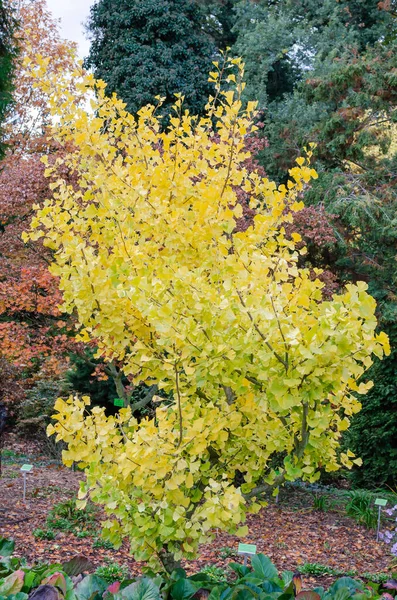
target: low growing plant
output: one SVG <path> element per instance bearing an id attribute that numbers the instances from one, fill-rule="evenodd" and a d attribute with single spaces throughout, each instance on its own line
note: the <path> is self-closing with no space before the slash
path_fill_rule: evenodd
<path id="1" fill-rule="evenodd" d="M 314 510 L 323 512 L 327 511 L 330 507 L 329 497 L 324 494 L 320 494 L 316 493 L 317 494 L 313 494 L 313 506 Z"/>
<path id="2" fill-rule="evenodd" d="M 32 532 L 34 537 L 37 539 L 42 540 L 51 540 L 55 539 L 56 535 L 56 532 L 52 529 L 45 529 L 37 528 Z"/>
<path id="3" fill-rule="evenodd" d="M 220 558 L 224 559 L 232 557 L 237 557 L 237 554 L 235 549 L 228 547 L 223 547 L 219 549 L 218 553 L 220 557 Z"/>
<path id="4" fill-rule="evenodd" d="M 224 569 L 220 567 L 215 566 L 217 565 L 207 564 L 201 571 L 201 573 L 203 573 L 207 575 L 210 580 L 217 582 L 225 582 L 227 581 L 227 577 Z"/>
<path id="5" fill-rule="evenodd" d="M 384 513 L 390 518 L 392 519 L 391 522 L 393 525 L 386 529 L 380 532 L 379 536 L 386 544 L 390 544 L 391 547 L 390 550 L 393 555 L 397 557 L 397 529 L 395 525 L 397 521 L 397 504 L 392 507 L 388 509 L 385 509 Z"/>
<path id="6" fill-rule="evenodd" d="M 46 523 L 49 528 L 62 531 L 68 531 L 80 537 L 86 537 L 94 533 L 95 529 L 97 511 L 92 503 L 88 503 L 84 509 L 77 508 L 75 499 L 70 499 L 55 505 L 48 515 Z"/>
<path id="7" fill-rule="evenodd" d="M 300 573 L 310 575 L 316 576 L 329 575 L 335 575 L 335 570 L 331 567 L 318 563 L 304 563 L 300 568 Z"/>
<path id="8" fill-rule="evenodd" d="M 364 490 L 356 490 L 349 493 L 347 503 L 345 509 L 348 516 L 354 519 L 360 524 L 364 525 L 368 528 L 376 528 L 377 522 L 377 514 L 373 504 L 373 495 Z"/>
<path id="9" fill-rule="evenodd" d="M 111 542 L 100 537 L 97 537 L 94 541 L 92 545 L 93 548 L 101 548 L 109 550 L 114 550 L 115 548 L 113 544 Z"/>
<path id="10" fill-rule="evenodd" d="M 336 568 L 318 563 L 305 563 L 300 569 L 300 573 L 315 576 L 329 575 L 333 576 L 354 577 L 358 577 L 363 580 L 378 584 L 385 584 L 390 578 L 386 573 L 376 573 L 364 572 L 362 573 L 353 569 L 347 570 Z"/>
<path id="11" fill-rule="evenodd" d="M 96 575 L 103 578 L 106 582 L 110 584 L 116 582 L 122 582 L 129 577 L 129 570 L 127 565 L 121 565 L 116 562 L 111 561 L 107 560 L 105 565 L 98 567 L 95 572 Z"/>
<path id="12" fill-rule="evenodd" d="M 92 535 L 92 532 L 84 530 L 80 531 L 77 531 L 75 534 L 76 537 L 81 539 L 89 537 Z"/>
<path id="13" fill-rule="evenodd" d="M 252 557 L 251 566 L 244 566 L 235 562 L 229 565 L 235 575 L 232 579 L 219 581 L 215 576 L 220 575 L 218 568 L 210 565 L 207 569 L 188 577 L 183 569 L 177 569 L 167 578 L 159 576 L 125 579 L 127 572 L 125 568 L 115 563 L 109 563 L 91 575 L 84 577 L 74 584 L 72 577 L 92 569 L 92 565 L 84 557 L 76 557 L 67 563 L 48 565 L 44 564 L 28 567 L 23 559 L 12 557 L 14 546 L 12 541 L 0 538 L 0 600 L 27 600 L 32 592 L 37 592 L 38 596 L 59 600 L 191 600 L 201 598 L 212 600 L 354 600 L 378 599 L 382 597 L 382 591 L 388 590 L 388 600 L 396 598 L 397 582 L 388 580 L 383 586 L 379 583 L 366 584 L 348 577 L 343 577 L 338 580 L 327 590 L 321 587 L 310 590 L 303 590 L 301 575 L 286 571 L 280 575 L 270 559 L 262 554 Z"/>

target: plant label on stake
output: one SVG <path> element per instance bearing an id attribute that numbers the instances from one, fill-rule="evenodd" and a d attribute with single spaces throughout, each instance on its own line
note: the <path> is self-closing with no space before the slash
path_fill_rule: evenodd
<path id="1" fill-rule="evenodd" d="M 378 506 L 378 515 L 377 534 L 376 541 L 379 541 L 380 524 L 381 514 L 381 508 L 387 505 L 387 501 L 386 499 L 378 498 L 375 501 L 375 506 Z"/>
<path id="2" fill-rule="evenodd" d="M 251 556 L 256 555 L 256 545 L 250 544 L 239 543 L 238 548 L 238 554 L 244 556 L 244 566 L 247 566 L 247 556 Z"/>
<path id="3" fill-rule="evenodd" d="M 385 499 L 377 498 L 375 501 L 375 505 L 378 506 L 382 507 L 386 506 L 387 502 L 387 500 Z"/>
<path id="4" fill-rule="evenodd" d="M 33 467 L 33 465 L 27 464 L 23 464 L 20 470 L 22 472 L 23 476 L 23 501 L 26 502 L 26 474 L 32 471 Z"/>
<path id="5" fill-rule="evenodd" d="M 117 398 L 115 399 L 114 400 L 114 406 L 119 407 L 124 407 L 124 402 L 121 398 Z"/>

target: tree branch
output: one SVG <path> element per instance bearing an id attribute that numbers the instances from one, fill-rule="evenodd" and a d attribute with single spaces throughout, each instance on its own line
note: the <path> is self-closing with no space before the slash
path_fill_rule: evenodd
<path id="1" fill-rule="evenodd" d="M 264 335 L 260 330 L 256 324 L 250 312 L 247 309 L 247 314 L 253 325 L 255 330 L 264 342 L 269 349 L 274 355 L 279 362 L 283 365 L 286 371 L 288 371 L 288 365 L 286 361 L 275 351 Z M 243 307 L 247 308 L 245 303 L 240 292 L 236 290 L 238 296 Z"/>
<path id="2" fill-rule="evenodd" d="M 158 387 L 157 385 L 153 385 L 149 387 L 147 392 L 144 397 L 140 400 L 130 404 L 132 413 L 133 413 L 143 408 L 148 405 L 154 396 L 158 391 Z"/>
<path id="3" fill-rule="evenodd" d="M 223 385 L 221 386 L 225 393 L 228 405 L 229 405 L 233 404 L 236 398 L 236 394 L 233 391 L 233 390 L 228 386 Z"/>
<path id="4" fill-rule="evenodd" d="M 122 382 L 123 374 L 121 370 L 118 370 L 114 362 L 109 362 L 107 368 L 108 372 L 113 379 L 115 384 L 118 397 L 123 400 L 124 406 L 126 409 L 130 404 L 130 400 L 125 388 Z"/>
<path id="5" fill-rule="evenodd" d="M 276 477 L 274 484 L 262 484 L 254 488 L 248 493 L 242 496 L 247 500 L 248 500 L 254 497 L 260 496 L 265 493 L 270 492 L 281 485 L 281 484 L 285 482 L 285 472 Z"/>

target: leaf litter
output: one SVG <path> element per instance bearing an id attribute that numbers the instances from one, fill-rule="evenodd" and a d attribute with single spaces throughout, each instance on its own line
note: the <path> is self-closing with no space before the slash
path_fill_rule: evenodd
<path id="1" fill-rule="evenodd" d="M 281 492 L 280 502 L 276 503 L 272 500 L 259 514 L 246 517 L 249 533 L 246 538 L 241 539 L 220 531 L 214 531 L 214 541 L 201 547 L 200 555 L 197 560 L 184 562 L 184 568 L 191 574 L 209 564 L 225 568 L 230 561 L 242 562 L 242 557 L 237 556 L 238 542 L 256 544 L 258 553 L 263 553 L 271 559 L 280 571 L 286 570 L 299 571 L 305 563 L 316 563 L 347 572 L 353 570 L 358 573 L 392 573 L 392 558 L 387 546 L 381 542 L 376 542 L 376 531 L 367 529 L 337 511 L 315 511 L 310 504 L 310 495 L 298 489 Z M 3 465 L 0 481 L 0 536 L 13 538 L 16 543 L 16 554 L 27 558 L 30 563 L 41 561 L 64 562 L 81 553 L 97 567 L 108 560 L 128 565 L 132 574 L 140 573 L 142 565 L 133 560 L 126 541 L 118 550 L 93 545 L 99 534 L 102 513 L 99 509 L 93 532 L 81 539 L 69 531 L 57 531 L 54 540 L 36 539 L 32 533 L 37 529 L 47 529 L 46 520 L 49 512 L 56 504 L 75 498 L 84 473 L 71 470 L 37 453 L 37 449 L 11 437 L 6 440 L 15 450 Z M 30 459 L 34 465 L 33 471 L 27 475 L 26 504 L 23 500 L 23 483 L 20 455 L 25 460 Z M 305 576 L 305 583 L 327 585 L 336 577 L 315 575 L 317 577 Z"/>

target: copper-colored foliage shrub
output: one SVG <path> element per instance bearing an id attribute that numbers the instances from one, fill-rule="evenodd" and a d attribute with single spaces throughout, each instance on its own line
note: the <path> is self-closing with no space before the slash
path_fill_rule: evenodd
<path id="1" fill-rule="evenodd" d="M 25 391 L 41 378 L 56 378 L 64 371 L 66 364 L 66 351 L 70 345 L 68 334 L 70 323 L 64 320 L 58 308 L 61 298 L 56 278 L 50 275 L 47 268 L 50 256 L 40 242 L 24 244 L 21 238 L 22 231 L 27 228 L 35 206 L 51 195 L 50 180 L 45 177 L 45 167 L 41 161 L 42 155 L 49 155 L 52 162 L 60 151 L 54 144 L 48 144 L 47 131 L 49 121 L 46 96 L 40 88 L 36 87 L 28 64 L 34 63 L 38 54 L 50 59 L 48 68 L 51 73 L 72 73 L 75 63 L 75 44 L 62 40 L 59 34 L 58 25 L 49 12 L 45 0 L 37 0 L 33 3 L 21 0 L 18 6 L 18 15 L 20 26 L 17 36 L 20 50 L 15 78 L 14 104 L 5 126 L 8 151 L 0 167 L 0 373 L 2 384 L 0 400 L 12 404 L 23 399 Z"/>

